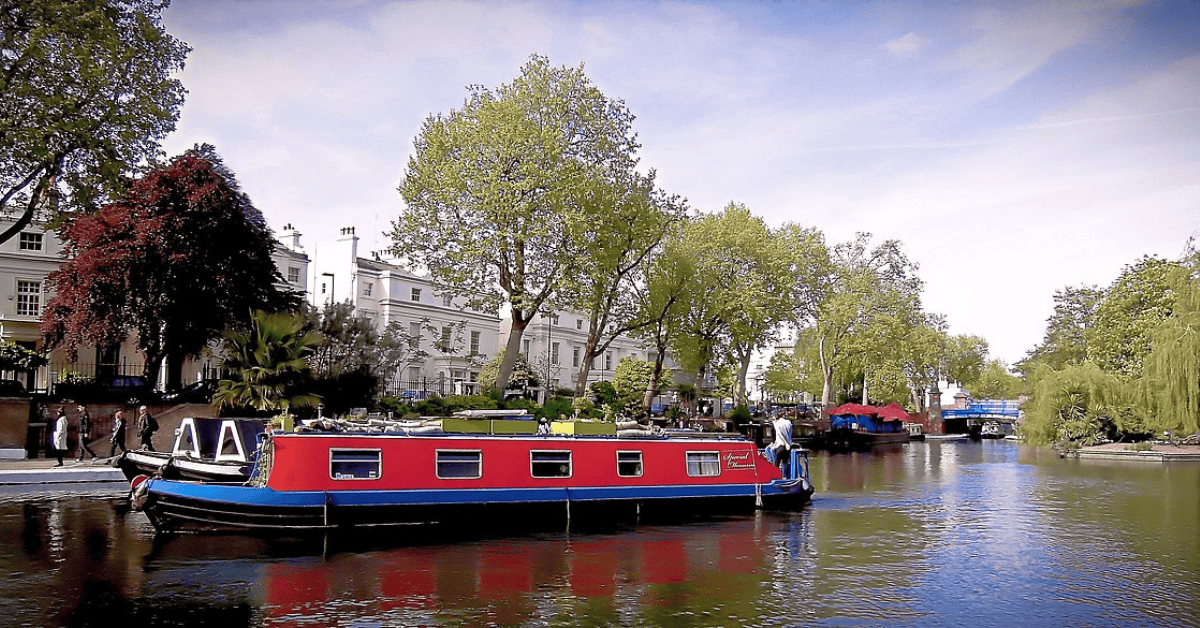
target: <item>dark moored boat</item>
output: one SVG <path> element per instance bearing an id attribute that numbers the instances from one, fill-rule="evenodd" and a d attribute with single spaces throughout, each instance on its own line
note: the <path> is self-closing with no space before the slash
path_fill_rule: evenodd
<path id="1" fill-rule="evenodd" d="M 415 431 L 343 432 L 308 431 L 265 435 L 252 480 L 242 486 L 152 478 L 135 478 L 131 500 L 160 532 L 207 531 L 321 531 L 339 528 L 420 523 L 485 527 L 503 523 L 581 522 L 599 517 L 640 519 L 646 515 L 718 514 L 752 512 L 755 508 L 794 509 L 807 504 L 814 490 L 808 476 L 806 451 L 795 450 L 790 478 L 766 460 L 752 442 L 739 437 L 697 438 L 644 434 L 632 437 L 619 435 L 419 433 Z"/>
<path id="2" fill-rule="evenodd" d="M 142 475 L 156 475 L 170 479 L 193 480 L 216 483 L 243 483 L 248 480 L 257 451 L 259 437 L 265 432 L 267 421 L 262 419 L 227 418 L 221 419 L 190 417 L 183 419 L 177 429 L 172 452 L 156 452 L 140 449 L 126 452 L 115 462 L 129 480 Z"/>

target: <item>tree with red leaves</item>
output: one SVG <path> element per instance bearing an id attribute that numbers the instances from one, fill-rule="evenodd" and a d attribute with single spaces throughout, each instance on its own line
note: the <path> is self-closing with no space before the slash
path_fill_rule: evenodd
<path id="1" fill-rule="evenodd" d="M 235 177 L 209 144 L 196 147 L 131 184 L 123 198 L 96 211 L 67 220 L 60 231 L 67 261 L 47 278 L 53 293 L 44 312 L 41 331 L 48 347 L 63 346 L 74 356 L 80 346 L 113 347 L 135 331 L 138 349 L 145 355 L 145 380 L 155 382 L 163 359 L 168 361 L 168 389 L 176 388 L 181 381 L 183 359 L 197 355 L 225 330 L 244 328 L 255 309 L 277 310 L 299 307 L 298 296 L 275 287 L 281 278 L 271 257 L 275 242 L 262 216 L 239 187 Z"/>

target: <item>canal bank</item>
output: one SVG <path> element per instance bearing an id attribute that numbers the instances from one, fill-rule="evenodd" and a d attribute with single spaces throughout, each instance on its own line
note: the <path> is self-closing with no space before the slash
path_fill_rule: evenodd
<path id="1" fill-rule="evenodd" d="M 1152 462 L 1193 462 L 1200 461 L 1200 446 L 1184 446 L 1156 443 L 1148 450 L 1136 449 L 1134 444 L 1127 443 L 1109 443 L 1101 445 L 1083 448 L 1075 452 L 1080 459 L 1112 460 L 1122 460 Z"/>
<path id="2" fill-rule="evenodd" d="M 62 485 L 113 482 L 125 482 L 124 474 L 111 464 L 116 458 L 98 458 L 77 463 L 74 459 L 64 458 L 64 466 L 58 467 L 55 459 L 0 459 L 0 485 Z"/>

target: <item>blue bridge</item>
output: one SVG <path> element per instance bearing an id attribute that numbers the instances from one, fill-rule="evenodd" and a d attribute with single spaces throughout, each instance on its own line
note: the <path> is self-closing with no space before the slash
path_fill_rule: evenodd
<path id="1" fill-rule="evenodd" d="M 974 419 L 983 419 L 1007 422 L 1014 422 L 1019 416 L 1019 402 L 1015 400 L 985 400 L 969 403 L 965 409 L 942 409 L 942 419 L 964 418 L 969 420 Z"/>

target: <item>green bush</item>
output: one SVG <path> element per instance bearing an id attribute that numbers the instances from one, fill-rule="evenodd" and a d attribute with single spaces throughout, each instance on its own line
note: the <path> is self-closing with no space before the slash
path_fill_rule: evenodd
<path id="1" fill-rule="evenodd" d="M 503 409 L 512 410 L 526 410 L 532 413 L 540 409 L 537 403 L 531 400 L 520 398 L 511 399 L 503 403 Z"/>
<path id="2" fill-rule="evenodd" d="M 747 406 L 743 404 L 736 407 L 732 412 L 729 417 L 735 425 L 740 425 L 752 422 L 752 416 L 750 411 Z"/>
<path id="3" fill-rule="evenodd" d="M 542 407 L 535 411 L 535 415 L 539 418 L 545 418 L 551 421 L 557 420 L 562 416 L 569 418 L 573 417 L 574 411 L 572 407 L 572 399 L 568 396 L 557 396 L 548 400 Z"/>
<path id="4" fill-rule="evenodd" d="M 456 395 L 446 398 L 446 404 L 448 413 L 452 413 L 464 410 L 489 410 L 498 408 L 497 400 L 493 397 L 485 395 Z"/>
<path id="5" fill-rule="evenodd" d="M 413 410 L 423 416 L 445 416 L 449 414 L 449 410 L 446 401 L 440 397 L 433 396 L 420 401 L 414 405 Z"/>

